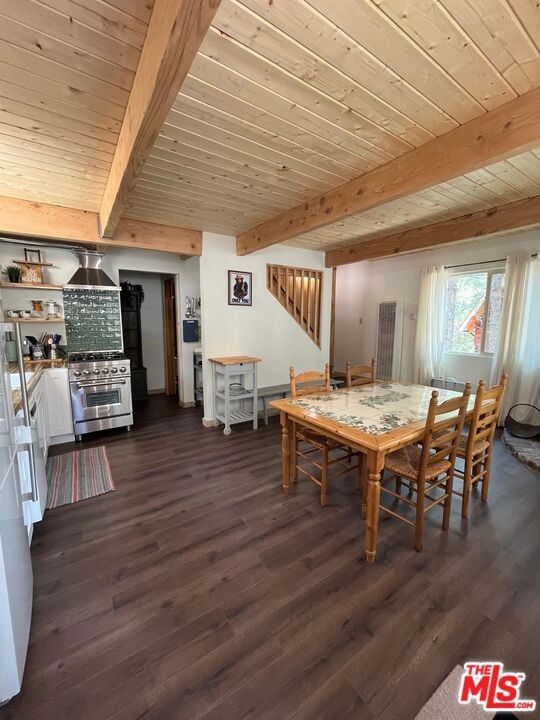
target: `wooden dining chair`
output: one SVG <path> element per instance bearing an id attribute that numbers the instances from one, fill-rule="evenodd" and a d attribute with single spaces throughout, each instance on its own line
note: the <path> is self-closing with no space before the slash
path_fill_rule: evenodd
<path id="1" fill-rule="evenodd" d="M 449 523 L 456 455 L 471 391 L 471 385 L 467 383 L 463 395 L 440 403 L 438 401 L 438 391 L 433 391 L 429 406 L 423 439 L 417 444 L 407 446 L 386 456 L 384 468 L 392 474 L 381 483 L 381 493 L 386 494 L 414 508 L 414 521 L 390 508 L 380 505 L 380 510 L 407 523 L 415 528 L 415 549 L 420 552 L 423 547 L 423 537 L 424 515 L 436 506 L 443 505 L 443 529 L 447 531 Z M 408 497 L 402 496 L 401 490 L 403 484 L 409 491 Z M 395 479 L 395 492 L 385 485 Z M 417 499 L 411 499 L 415 493 Z"/>
<path id="2" fill-rule="evenodd" d="M 292 443 L 294 467 L 293 482 L 297 482 L 299 473 L 304 474 L 320 487 L 320 506 L 325 507 L 328 489 L 329 471 L 335 465 L 341 466 L 341 470 L 332 474 L 332 480 L 347 472 L 356 469 L 359 488 L 361 485 L 361 465 L 359 454 L 355 452 L 351 452 L 349 448 L 306 427 L 293 423 Z M 312 371 L 305 372 L 295 375 L 294 367 L 290 367 L 290 377 L 291 397 L 296 398 L 315 393 L 326 393 L 331 391 L 329 365 L 326 364 L 324 372 Z M 317 470 L 318 478 L 301 465 L 301 458 Z M 307 386 L 306 383 L 318 383 Z M 321 458 L 318 463 L 317 457 Z"/>
<path id="3" fill-rule="evenodd" d="M 480 381 L 476 395 L 473 413 L 467 433 L 461 435 L 456 455 L 464 461 L 463 470 L 456 468 L 455 475 L 463 480 L 462 492 L 454 488 L 453 493 L 462 497 L 462 517 L 467 519 L 472 486 L 481 483 L 481 500 L 486 503 L 488 496 L 492 450 L 495 431 L 507 382 L 508 376 L 503 374 L 498 385 L 486 389 L 484 380 Z"/>
<path id="4" fill-rule="evenodd" d="M 370 365 L 358 365 L 352 366 L 350 361 L 346 361 L 346 387 L 349 388 L 375 382 L 376 378 L 376 361 L 373 357 Z"/>

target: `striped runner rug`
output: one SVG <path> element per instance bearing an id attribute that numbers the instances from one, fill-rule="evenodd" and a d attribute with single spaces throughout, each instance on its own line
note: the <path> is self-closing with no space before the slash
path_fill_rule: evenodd
<path id="1" fill-rule="evenodd" d="M 102 446 L 94 448 L 89 448 L 50 457 L 47 462 L 47 471 L 48 491 L 46 508 L 51 509 L 64 505 L 73 503 L 115 490 L 106 448 Z"/>

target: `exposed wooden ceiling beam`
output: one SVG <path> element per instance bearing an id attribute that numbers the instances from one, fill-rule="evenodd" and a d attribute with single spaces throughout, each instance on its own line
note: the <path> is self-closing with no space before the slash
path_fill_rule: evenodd
<path id="1" fill-rule="evenodd" d="M 458 241 L 540 224 L 540 195 L 531 199 L 523 200 L 445 221 L 387 236 L 372 239 L 347 247 L 326 252 L 326 267 L 333 267 L 345 264 L 390 256 L 410 251 L 424 249 Z"/>
<path id="2" fill-rule="evenodd" d="M 129 196 L 150 152 L 219 5 L 221 0 L 155 0 L 154 6 L 123 121 L 102 201 L 99 216 L 102 237 L 112 236 Z"/>
<path id="3" fill-rule="evenodd" d="M 164 251 L 189 256 L 202 255 L 202 235 L 200 231 L 123 218 L 119 222 L 112 238 L 101 238 L 98 233 L 98 217 L 96 213 L 57 206 L 4 197 L 0 197 L 0 233 L 31 237 L 53 239 L 67 242 L 89 244 L 100 246 L 117 246 Z"/>
<path id="4" fill-rule="evenodd" d="M 449 180 L 539 145 L 540 141 L 540 87 L 472 120 L 461 126 L 330 191 L 297 206 L 237 236 L 237 254 L 243 255 L 295 237 L 345 218 Z"/>

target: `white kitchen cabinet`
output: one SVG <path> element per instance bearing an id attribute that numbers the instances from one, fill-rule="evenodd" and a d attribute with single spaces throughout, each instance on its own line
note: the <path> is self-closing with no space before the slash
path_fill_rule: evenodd
<path id="1" fill-rule="evenodd" d="M 29 400 L 30 425 L 18 425 L 20 443 L 24 448 L 17 455 L 18 468 L 22 492 L 28 496 L 23 502 L 23 509 L 24 521 L 27 528 L 29 541 L 31 541 L 33 524 L 42 520 L 46 502 L 47 493 L 46 463 L 50 437 L 48 415 L 46 385 L 45 378 L 41 376 L 30 393 Z"/>
<path id="2" fill-rule="evenodd" d="M 46 394 L 50 435 L 53 439 L 58 436 L 69 435 L 73 434 L 73 425 L 71 407 L 71 402 L 68 378 L 68 372 L 67 368 L 52 368 L 44 371 L 44 376 L 47 390 Z"/>

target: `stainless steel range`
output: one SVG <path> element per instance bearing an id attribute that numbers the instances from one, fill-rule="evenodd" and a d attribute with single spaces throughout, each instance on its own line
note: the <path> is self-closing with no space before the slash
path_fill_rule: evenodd
<path id="1" fill-rule="evenodd" d="M 84 434 L 100 430 L 122 427 L 130 429 L 133 423 L 130 368 L 130 361 L 120 352 L 111 352 L 91 353 L 71 353 L 68 358 L 69 378 L 75 437 L 79 441 Z"/>

